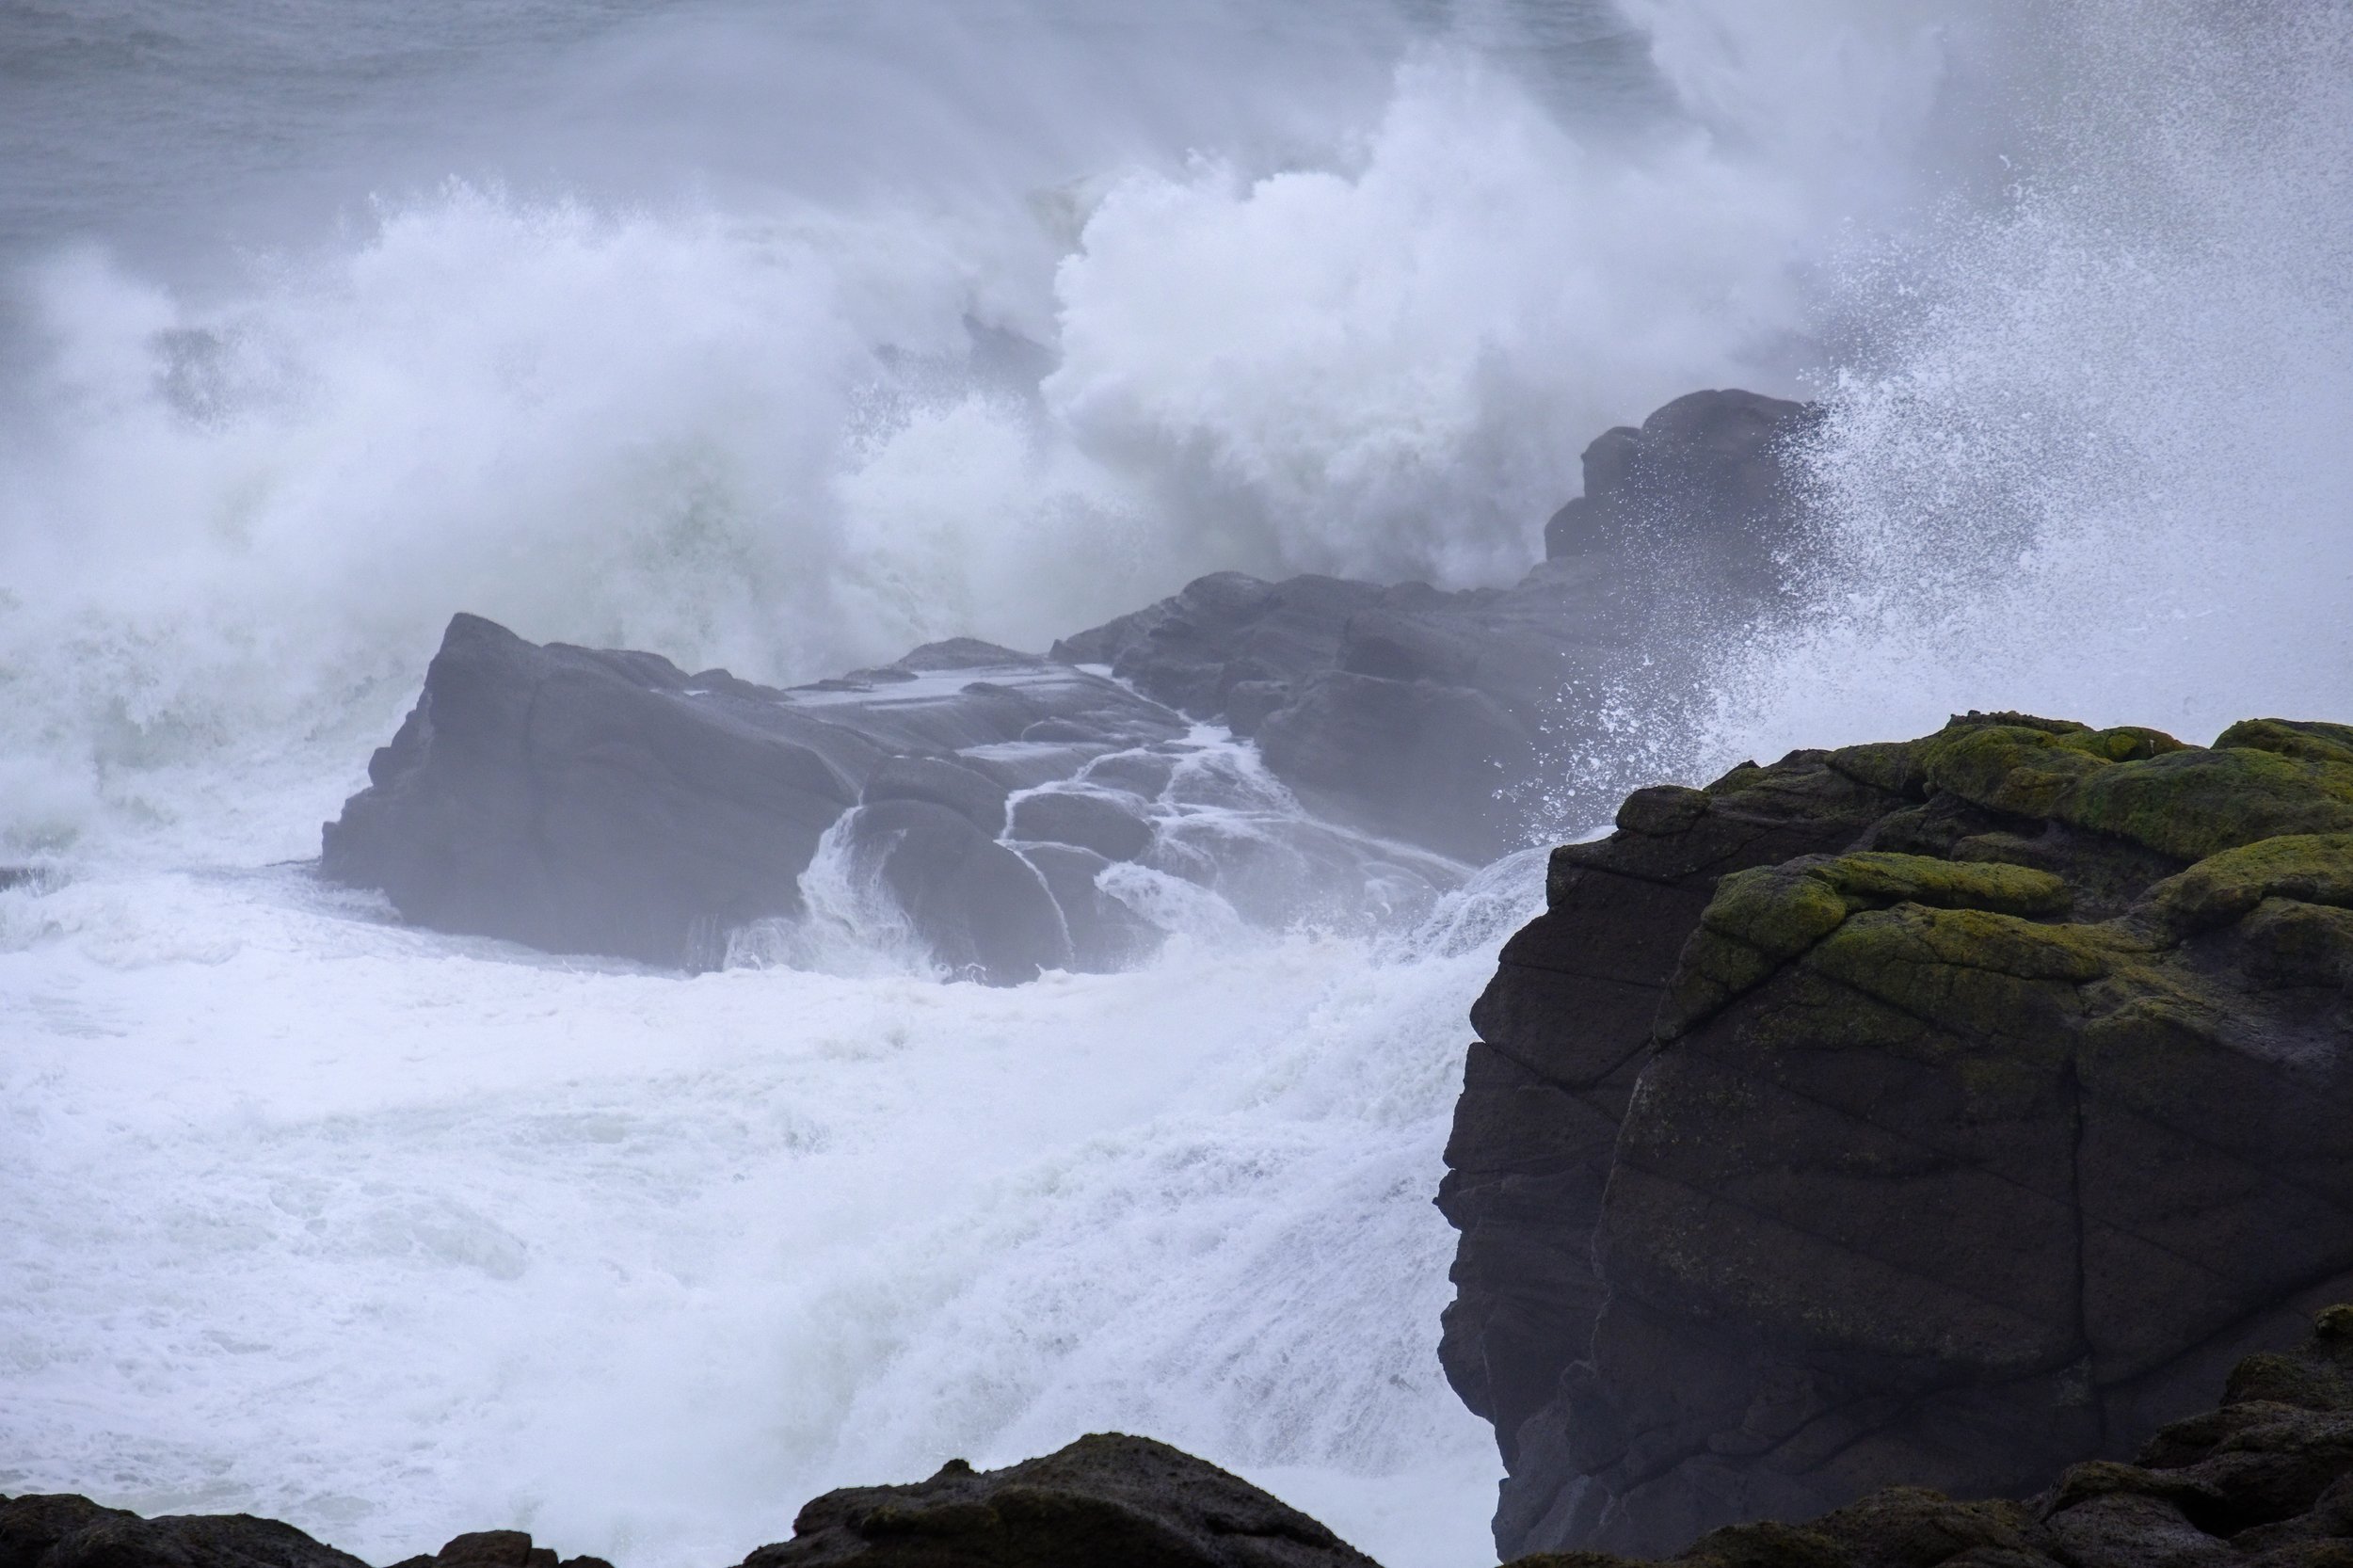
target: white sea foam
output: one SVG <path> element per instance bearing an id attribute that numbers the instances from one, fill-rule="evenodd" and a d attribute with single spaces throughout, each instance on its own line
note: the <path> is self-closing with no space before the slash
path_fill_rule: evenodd
<path id="1" fill-rule="evenodd" d="M 1000 991 L 935 983 L 839 856 L 814 873 L 824 929 L 746 938 L 732 968 L 693 981 L 418 933 L 291 870 L 396 722 L 451 610 L 773 680 L 821 674 L 960 632 L 1032 647 L 1225 567 L 1492 583 L 1519 569 L 1591 435 L 1697 384 L 1817 385 L 1834 404 L 1813 470 L 1832 511 L 1801 614 L 1750 630 L 1687 703 L 1623 707 L 1595 776 L 1690 776 L 1740 754 L 1925 728 L 1953 707 L 2014 705 L 2206 733 L 2258 711 L 2347 716 L 2348 622 L 2346 8 L 1625 0 L 1654 39 L 1641 81 L 1589 84 L 1546 28 L 1576 8 L 1464 5 L 1458 25 L 1202 5 L 1115 51 L 1073 16 L 926 31 L 899 63 L 721 7 L 633 23 L 502 121 L 534 159 L 582 147 L 712 162 L 703 189 L 648 193 L 615 169 L 402 185 L 360 222 L 200 285 L 147 262 L 52 248 L 17 284 L 0 448 L 0 855 L 50 872 L 0 893 L 0 1181 L 19 1223 L 0 1241 L 1 1491 L 66 1486 L 144 1507 L 254 1507 L 382 1558 L 500 1524 L 641 1568 L 732 1560 L 817 1489 L 1039 1452 L 1093 1427 L 1140 1427 L 1256 1476 L 1400 1568 L 1478 1560 L 1495 1462 L 1431 1356 L 1451 1237 L 1430 1206 L 1471 1000 L 1539 876 L 1526 857 L 1373 935 L 1268 931 L 1198 882 L 1139 866 L 1108 885 L 1180 936 L 1142 970 Z M 808 108 L 808 136 L 769 164 L 737 108 L 774 102 Z M 708 81 L 730 115 L 696 121 L 678 85 Z"/>
<path id="2" fill-rule="evenodd" d="M 85 880 L 43 897 L 0 892 L 5 1185 L 19 1214 L 0 1273 L 11 1408 L 0 1491 L 79 1487 L 147 1509 L 244 1508 L 284 1515 L 378 1560 L 490 1521 L 635 1563 L 711 1562 L 785 1533 L 797 1503 L 828 1484 L 923 1475 L 952 1455 L 1007 1462 L 1098 1428 L 1144 1430 L 1254 1474 L 1272 1469 L 1403 1562 L 1449 1560 L 1482 1524 L 1489 1436 L 1443 1386 L 1431 1351 L 1451 1236 L 1426 1200 L 1459 1069 L 1460 1008 L 1532 892 L 1529 863 L 1501 867 L 1383 962 L 1361 942 L 1313 937 L 1176 950 L 1141 974 L 1048 979 L 1016 990 L 751 968 L 682 980 L 412 933 L 314 890 L 299 873 Z M 1409 1518 L 1347 1477 L 1437 1485 Z"/>
<path id="3" fill-rule="evenodd" d="M 2353 302 L 2343 279 L 2353 251 L 2353 10 L 2342 6 L 2220 8 L 2169 3 L 2080 8 L 2053 40 L 2069 78 L 2015 148 L 2014 180 L 1995 211 L 1956 210 L 1851 279 L 1853 309 L 1868 313 L 1873 353 L 1825 381 L 1833 416 L 1810 463 L 1828 519 L 1802 608 L 1750 633 L 1712 695 L 1708 761 L 1933 728 L 1952 711 L 2010 709 L 2169 728 L 2197 743 L 2244 716 L 2341 716 L 2353 691 Z"/>

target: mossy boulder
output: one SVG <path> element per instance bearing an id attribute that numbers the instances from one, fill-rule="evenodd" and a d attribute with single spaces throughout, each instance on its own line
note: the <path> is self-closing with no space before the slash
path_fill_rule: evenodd
<path id="1" fill-rule="evenodd" d="M 1705 788 L 1641 792 L 1610 839 L 1557 853 L 1547 915 L 1515 939 L 1481 1004 L 1442 1204 L 1464 1229 L 1448 1367 L 1497 1422 L 1510 1472 L 1497 1523 L 1499 1547 L 1659 1552 L 1716 1528 L 1689 1562 L 1811 1562 L 1818 1530 L 1751 1530 L 1741 1520 L 1817 1514 L 1899 1480 L 1966 1496 L 2022 1491 L 2073 1461 L 2121 1461 L 2245 1352 L 2281 1343 L 2305 1310 L 2353 1285 L 2353 727 L 2269 719 L 2235 726 L 2207 748 L 2151 730 L 2000 713 L 1961 715 L 1934 736 L 1744 764 Z M 2070 1552 L 2158 1551 L 2198 1498 L 2137 1481 L 2069 1505 Z M 1990 1564 L 2023 1547 L 1990 1536 L 1966 1548 Z"/>

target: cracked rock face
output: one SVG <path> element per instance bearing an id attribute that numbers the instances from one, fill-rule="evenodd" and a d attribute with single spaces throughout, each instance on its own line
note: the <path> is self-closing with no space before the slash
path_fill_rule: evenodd
<path id="1" fill-rule="evenodd" d="M 1739 1519 L 1806 1516 L 1897 1481 L 1973 1496 L 2023 1491 L 2086 1455 L 2119 1455 L 2196 1404 L 2238 1354 L 2290 1338 L 2303 1317 L 2353 1281 L 2353 728 L 2260 720 L 2195 748 L 2155 732 L 1975 713 L 1925 739 L 1743 766 L 1704 791 L 1652 789 L 1628 799 L 1612 839 L 1556 852 L 1546 914 L 1513 940 L 1481 1005 L 1440 1204 L 1463 1232 L 1443 1354 L 1458 1390 L 1496 1424 L 1509 1471 L 1496 1528 L 1503 1554 L 1571 1546 L 1657 1554 Z"/>
<path id="2" fill-rule="evenodd" d="M 2353 1561 L 2353 1305 L 2323 1310 L 2307 1343 L 2292 1353 L 2249 1356 L 2232 1373 L 2222 1406 L 2173 1423 L 2156 1432 L 2129 1464 L 2101 1459 L 2073 1465 L 2048 1490 L 2024 1500 L 1960 1501 L 1922 1487 L 1889 1488 L 1804 1524 L 1747 1524 L 1716 1529 L 1673 1561 L 1673 1568 L 2322 1568 Z M 1524 1558 L 1513 1568 L 1634 1568 L 1627 1559 L 1576 1550 Z"/>

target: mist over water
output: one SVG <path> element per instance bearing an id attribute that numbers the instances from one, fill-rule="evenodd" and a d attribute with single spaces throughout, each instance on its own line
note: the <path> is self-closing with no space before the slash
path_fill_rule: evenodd
<path id="1" fill-rule="evenodd" d="M 2353 394 L 2353 9 L 2345 7 L 2207 8 L 2172 4 L 2070 9 L 2053 34 L 2053 88 L 2025 121 L 2013 178 L 1992 211 L 1945 210 L 1915 236 L 1853 264 L 1846 300 L 1866 350 L 1818 376 L 1833 413 L 1808 464 L 1826 516 L 1800 609 L 1734 649 L 1712 704 L 1719 756 L 1922 731 L 1963 708 L 2015 708 L 2104 723 L 2150 723 L 2199 743 L 2242 716 L 2342 712 L 2353 677 L 2353 457 L 2345 441 Z"/>
<path id="2" fill-rule="evenodd" d="M 694 982 L 408 930 L 294 869 L 407 707 L 450 613 L 776 681 L 808 679 L 961 633 L 1032 648 L 1222 568 L 1501 584 L 1525 571 L 1592 436 L 1702 385 L 1823 397 L 1832 412 L 1806 461 L 1823 518 L 1774 616 L 1662 628 L 1709 673 L 1695 690 L 1618 694 L 1617 744 L 1561 763 L 1615 782 L 1700 776 L 1745 755 L 1919 732 L 1971 706 L 2158 725 L 2195 742 L 2250 713 L 2345 717 L 2353 681 L 2353 7 L 1627 0 L 1619 5 L 947 5 L 409 8 L 121 4 L 0 11 L 0 861 L 45 868 L 0 897 L 0 1189 L 27 1222 L 0 1242 L 0 1491 L 76 1488 L 145 1508 L 255 1508 L 381 1560 L 497 1524 L 640 1568 L 733 1560 L 822 1487 L 1016 1459 L 1107 1426 L 1149 1432 L 1259 1479 L 1393 1566 L 1482 1561 L 1494 1449 L 1434 1366 L 1451 1236 L 1431 1207 L 1470 1002 L 1541 879 L 1529 855 L 1385 934 L 1265 933 L 1204 905 L 1147 968 L 997 991 L 931 980 L 841 888 L 843 942 L 757 952 Z"/>

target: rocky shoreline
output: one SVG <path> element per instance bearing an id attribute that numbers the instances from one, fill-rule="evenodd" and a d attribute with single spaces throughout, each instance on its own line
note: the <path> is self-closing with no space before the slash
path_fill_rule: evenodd
<path id="1" fill-rule="evenodd" d="M 1688 1568 L 2100 1568 L 2353 1562 L 2353 726 L 2250 719 L 2201 747 L 2148 728 L 1971 712 L 1930 736 L 1744 764 L 1705 787 L 1637 790 L 1607 838 L 1553 851 L 1543 914 L 1510 939 L 1478 1005 L 1437 1204 L 1461 1234 L 1438 1354 L 1464 1403 L 1493 1424 L 1505 1470 L 1494 1534 L 1501 1557 L 1577 1568 L 1683 1551 Z M 1138 962 L 1162 936 L 1131 895 L 1148 879 L 1198 886 L 1269 928 L 1318 906 L 1414 910 L 1525 838 L 1550 752 L 1594 722 L 1560 700 L 1645 670 L 1673 681 L 1680 615 L 1767 602 L 1804 543 L 1783 463 L 1813 412 L 1742 392 L 1700 392 L 1588 449 L 1587 491 L 1546 529 L 1548 559 L 1508 590 L 1221 575 L 1033 655 L 963 639 L 788 691 L 635 652 L 535 645 L 478 616 L 454 619 L 414 709 L 323 840 L 322 875 L 380 891 L 412 922 L 694 971 L 728 961 L 746 934 L 801 920 L 825 877 L 878 887 L 940 972 L 1000 984 Z M 745 1564 L 1366 1564 L 1326 1528 L 1213 1466 L 1145 1439 L 1100 1433 L 1023 1465 L 826 1495 Z M 268 1520 L 136 1517 L 70 1496 L 0 1500 L 0 1568 L 160 1563 L 354 1568 L 358 1561 Z M 466 1535 L 402 1568 L 565 1568 L 525 1535 Z"/>
<path id="2" fill-rule="evenodd" d="M 1479 1004 L 1439 1205 L 1463 1231 L 1441 1359 L 1466 1403 L 1495 1423 L 1508 1471 L 1496 1525 L 1499 1554 L 1542 1568 L 1600 1568 L 1680 1550 L 1683 1568 L 2193 1568 L 2353 1565 L 2353 726 L 2256 719 L 2199 748 L 2150 729 L 1973 713 L 1925 738 L 1747 763 L 1704 789 L 1654 786 L 1625 799 L 1613 836 L 1553 853 L 1546 912 L 1511 939 Z M 925 1482 L 828 1493 L 744 1568 L 1131 1563 L 1206 1568 L 1369 1563 L 1322 1526 L 1221 1470 L 1147 1439 L 1097 1433 L 1052 1455 L 988 1473 L 953 1462 Z M 0 1568 L 362 1568 L 289 1526 L 238 1515 L 143 1519 L 76 1496 L 0 1500 Z M 607 1568 L 494 1530 L 462 1537 L 400 1568 Z M 2227 1372 L 2223 1407 L 2198 1411 Z"/>
<path id="3" fill-rule="evenodd" d="M 1748 1523 L 1715 1530 L 1671 1561 L 1674 1568 L 2337 1568 L 2353 1562 L 2353 1304 L 2326 1309 L 2300 1348 L 2246 1358 L 2230 1375 L 2221 1405 L 2163 1427 L 2129 1463 L 2099 1460 L 2072 1465 L 2042 1492 L 2025 1499 L 1960 1500 L 1918 1487 L 1886 1488 L 1804 1524 Z M 1144 1438 L 1096 1433 L 1049 1456 L 985 1473 L 954 1460 L 924 1482 L 829 1492 L 800 1510 L 791 1541 L 753 1550 L 740 1568 L 1378 1568 L 1321 1525 L 1215 1466 Z M 72 1495 L 0 1498 L 0 1568 L 367 1568 L 366 1564 L 280 1522 L 241 1515 L 138 1516 Z M 613 1568 L 597 1557 L 562 1558 L 520 1530 L 472 1532 L 392 1568 Z M 1635 1568 L 1635 1560 L 1580 1550 L 1521 1557 L 1511 1568 Z"/>

